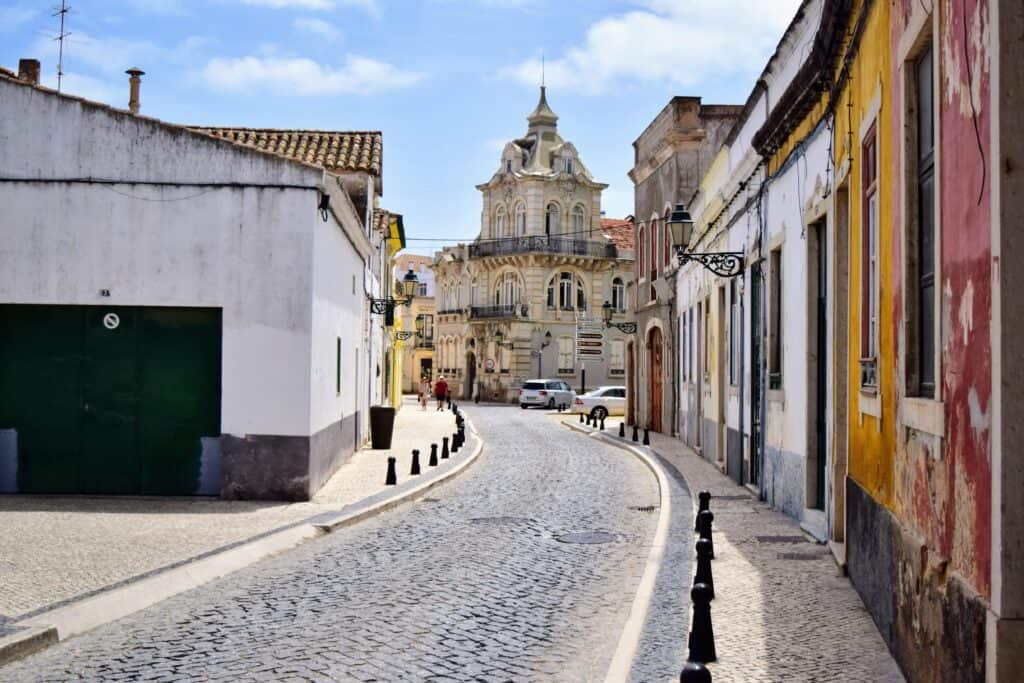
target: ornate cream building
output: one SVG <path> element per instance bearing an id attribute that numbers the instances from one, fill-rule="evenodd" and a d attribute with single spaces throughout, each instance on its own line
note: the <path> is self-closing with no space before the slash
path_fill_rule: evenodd
<path id="1" fill-rule="evenodd" d="M 562 378 L 577 390 L 625 382 L 625 350 L 628 336 L 613 328 L 605 330 L 601 353 L 581 362 L 576 355 L 576 322 L 581 317 L 600 324 L 602 304 L 607 300 L 616 310 L 614 322 L 625 322 L 626 292 L 633 274 L 633 232 L 631 224 L 601 219 L 601 193 L 608 185 L 595 181 L 582 162 L 574 145 L 558 136 L 557 117 L 548 104 L 543 86 L 539 103 L 528 117 L 528 133 L 505 144 L 497 171 L 488 182 L 477 186 L 483 197 L 480 235 L 471 244 L 445 248 L 434 256 L 438 321 L 434 366 L 449 379 L 457 395 L 467 400 L 479 393 L 484 400 L 515 401 L 523 382 L 533 377 Z"/>

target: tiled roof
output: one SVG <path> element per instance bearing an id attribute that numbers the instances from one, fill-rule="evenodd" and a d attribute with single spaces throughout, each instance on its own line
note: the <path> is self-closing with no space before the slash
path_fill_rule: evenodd
<path id="1" fill-rule="evenodd" d="M 622 219 L 610 219 L 602 218 L 600 221 L 602 230 L 605 236 L 615 244 L 617 248 L 631 250 L 635 248 L 635 244 L 634 225 L 631 221 Z"/>
<path id="2" fill-rule="evenodd" d="M 203 133 L 238 144 L 318 166 L 333 172 L 363 171 L 375 176 L 381 176 L 382 158 L 382 137 L 380 132 L 362 132 L 200 127 L 189 127 L 193 131 Z"/>

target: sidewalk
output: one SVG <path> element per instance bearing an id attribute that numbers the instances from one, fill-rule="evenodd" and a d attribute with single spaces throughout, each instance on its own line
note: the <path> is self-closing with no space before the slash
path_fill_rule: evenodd
<path id="1" fill-rule="evenodd" d="M 365 448 L 355 453 L 308 503 L 286 503 L 177 498 L 0 496 L 0 618 L 0 637 L 16 629 L 17 621 L 113 588 L 289 527 L 337 515 L 341 511 L 391 488 L 392 492 L 413 479 L 426 481 L 438 471 L 427 467 L 430 445 L 455 432 L 454 419 L 450 411 L 420 410 L 412 397 L 398 411 L 391 451 L 376 451 Z M 398 487 L 384 487 L 388 455 L 397 457 Z M 423 476 L 409 476 L 412 448 L 420 448 Z"/>
<path id="2" fill-rule="evenodd" d="M 711 606 L 718 661 L 708 666 L 715 681 L 903 681 L 902 675 L 855 590 L 839 570 L 828 548 L 811 540 L 800 528 L 797 522 L 757 500 L 747 488 L 738 485 L 676 438 L 650 433 L 651 448 L 685 478 L 694 498 L 701 489 L 711 492 L 715 557 L 712 566 L 716 597 Z M 617 438 L 621 418 L 606 420 L 606 434 Z M 565 418 L 579 425 L 577 415 Z"/>

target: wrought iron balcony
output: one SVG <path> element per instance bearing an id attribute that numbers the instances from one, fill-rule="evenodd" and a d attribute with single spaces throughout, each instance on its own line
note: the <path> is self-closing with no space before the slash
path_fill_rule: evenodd
<path id="1" fill-rule="evenodd" d="M 482 240 L 469 245 L 469 257 L 474 258 L 534 253 L 577 256 L 587 256 L 597 258 L 616 258 L 618 254 L 616 246 L 612 243 L 563 237 L 526 236 L 522 237 Z"/>
<path id="2" fill-rule="evenodd" d="M 470 308 L 469 318 L 472 320 L 478 319 L 524 318 L 528 317 L 528 306 L 525 304 L 510 304 L 508 305 L 482 306 L 474 306 Z"/>

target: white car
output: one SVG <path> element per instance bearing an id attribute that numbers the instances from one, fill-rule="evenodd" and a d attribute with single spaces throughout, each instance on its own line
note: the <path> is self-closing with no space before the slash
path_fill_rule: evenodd
<path id="1" fill-rule="evenodd" d="M 553 409 L 560 405 L 568 408 L 573 404 L 576 394 L 566 382 L 560 380 L 540 379 L 535 379 L 524 382 L 520 395 L 519 401 L 522 408 L 525 409 L 531 406 L 540 406 Z"/>
<path id="2" fill-rule="evenodd" d="M 588 414 L 597 419 L 611 415 L 624 415 L 626 404 L 626 388 L 621 386 L 604 386 L 582 395 L 576 397 L 571 412 Z"/>

